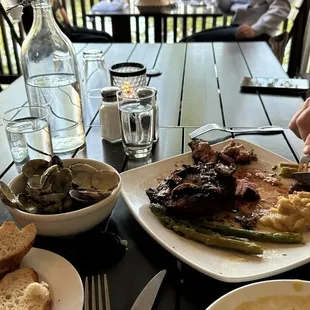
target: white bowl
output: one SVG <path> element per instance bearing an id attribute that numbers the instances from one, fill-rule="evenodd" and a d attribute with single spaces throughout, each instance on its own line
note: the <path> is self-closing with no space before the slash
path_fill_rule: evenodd
<path id="1" fill-rule="evenodd" d="M 87 231 L 100 223 L 110 215 L 118 199 L 121 186 L 121 180 L 117 186 L 113 191 L 111 195 L 105 199 L 93 205 L 74 211 L 65 213 L 44 215 L 27 213 L 15 208 L 7 207 L 16 222 L 23 227 L 30 223 L 34 223 L 37 229 L 37 234 L 44 236 L 52 236 L 56 237 L 65 236 L 70 236 Z M 86 159 L 65 159 L 62 160 L 64 167 L 68 167 L 73 164 L 78 163 L 82 163 L 87 164 L 99 170 L 111 170 L 118 174 L 118 173 L 114 168 L 107 164 L 102 162 Z M 20 174 L 9 183 L 9 186 L 14 193 L 16 195 L 24 191 L 26 180 L 24 176 Z"/>
<path id="2" fill-rule="evenodd" d="M 265 297 L 273 297 L 302 296 L 309 297 L 310 287 L 310 281 L 292 280 L 270 280 L 247 285 L 240 288 L 236 289 L 220 298 L 208 307 L 207 310 L 234 310 L 243 302 L 250 302 L 252 303 L 258 299 Z M 289 300 L 286 300 L 286 305 L 291 307 L 286 309 L 294 309 L 294 306 L 295 305 L 291 305 Z M 310 309 L 310 305 L 307 305 L 307 309 Z M 301 308 L 295 307 L 296 310 Z M 267 308 L 259 308 L 264 310 Z"/>

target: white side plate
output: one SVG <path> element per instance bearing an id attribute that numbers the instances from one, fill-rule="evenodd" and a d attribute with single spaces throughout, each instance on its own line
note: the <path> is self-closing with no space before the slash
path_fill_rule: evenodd
<path id="1" fill-rule="evenodd" d="M 23 259 L 19 268 L 25 268 L 29 267 L 34 269 L 38 274 L 40 281 L 46 282 L 49 286 L 53 302 L 52 310 L 83 310 L 84 293 L 82 281 L 76 269 L 65 259 L 59 255 L 46 250 L 36 248 L 32 248 L 28 254 Z"/>
<path id="2" fill-rule="evenodd" d="M 249 301 L 252 302 L 260 298 L 274 296 L 309 296 L 310 288 L 310 282 L 306 281 L 294 280 L 276 280 L 272 281 L 268 281 L 260 282 L 244 286 L 233 291 L 228 293 L 216 301 L 205 310 L 235 310 L 240 303 Z M 290 307 L 289 309 L 294 309 L 298 310 L 299 308 Z"/>
<path id="3" fill-rule="evenodd" d="M 242 282 L 255 280 L 267 277 L 287 271 L 305 264 L 310 261 L 310 248 L 308 244 L 302 245 L 280 245 L 264 243 L 264 253 L 262 258 L 239 254 L 219 249 L 209 247 L 181 237 L 175 233 L 163 227 L 149 208 L 149 200 L 145 192 L 148 188 L 156 185 L 157 183 L 182 164 L 194 164 L 190 153 L 186 153 L 158 162 L 139 168 L 122 173 L 122 186 L 121 193 L 128 207 L 136 219 L 147 232 L 152 237 L 161 245 L 175 256 L 197 270 L 216 279 L 227 282 Z M 241 143 L 248 149 L 254 149 L 258 156 L 259 161 L 250 166 L 258 168 L 265 163 L 272 165 L 276 165 L 281 161 L 289 161 L 289 160 L 249 142 L 239 139 L 234 140 Z M 229 142 L 225 141 L 212 146 L 216 150 L 220 150 Z M 310 239 L 310 232 L 305 235 L 306 244 Z"/>

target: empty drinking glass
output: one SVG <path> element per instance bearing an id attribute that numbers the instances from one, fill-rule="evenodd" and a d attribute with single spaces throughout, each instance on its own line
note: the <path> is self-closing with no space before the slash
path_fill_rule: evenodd
<path id="1" fill-rule="evenodd" d="M 122 141 L 125 152 L 130 158 L 143 158 L 149 156 L 152 150 L 154 130 L 153 122 L 154 123 L 155 91 L 156 90 L 148 88 L 143 91 L 145 87 L 138 87 L 129 91 L 121 90 L 117 92 L 118 106 L 120 114 L 121 129 L 122 135 Z"/>
<path id="2" fill-rule="evenodd" d="M 14 108 L 5 112 L 3 116 L 3 122 L 6 132 L 9 145 L 13 159 L 19 172 L 21 172 L 22 167 L 28 160 L 40 158 L 50 160 L 52 153 L 52 146 L 50 134 L 49 119 L 49 113 L 47 108 L 40 106 L 24 106 L 22 107 Z"/>
<path id="3" fill-rule="evenodd" d="M 110 86 L 110 83 L 108 71 L 105 65 L 104 56 L 103 52 L 98 49 L 90 49 L 92 50 L 87 50 L 83 52 L 83 59 L 84 81 L 84 92 L 88 98 L 101 98 L 101 89 L 106 86 Z"/>

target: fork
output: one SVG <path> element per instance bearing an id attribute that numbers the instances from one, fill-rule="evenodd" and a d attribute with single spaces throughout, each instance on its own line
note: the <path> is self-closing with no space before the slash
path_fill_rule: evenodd
<path id="1" fill-rule="evenodd" d="M 189 134 L 189 138 L 193 139 L 203 134 L 213 130 L 218 130 L 231 133 L 278 133 L 283 132 L 283 128 L 276 126 L 272 126 L 252 127 L 236 127 L 232 129 L 225 127 L 219 125 L 214 123 L 210 123 L 203 126 L 195 130 Z"/>
<path id="2" fill-rule="evenodd" d="M 91 296 L 91 310 L 103 310 L 102 296 L 101 283 L 101 279 L 100 275 L 97 275 L 97 290 L 98 308 L 96 305 L 96 293 L 95 282 L 95 278 L 93 275 L 91 278 L 91 286 L 89 289 L 89 284 L 88 277 L 85 278 L 85 282 L 84 287 L 85 287 L 84 298 L 84 310 L 90 310 L 90 300 L 89 296 L 90 294 Z M 104 286 L 105 306 L 105 310 L 111 310 L 109 294 L 108 283 L 106 274 L 104 274 Z M 89 290 L 91 293 L 89 294 Z"/>

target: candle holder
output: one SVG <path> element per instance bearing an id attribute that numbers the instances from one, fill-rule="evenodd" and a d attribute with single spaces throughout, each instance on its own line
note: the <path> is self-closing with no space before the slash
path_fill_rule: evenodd
<path id="1" fill-rule="evenodd" d="M 131 62 L 124 62 L 122 63 L 118 63 L 113 65 L 110 69 L 111 85 L 118 87 L 125 90 L 128 90 L 128 88 L 135 88 L 141 86 L 146 86 L 146 69 L 144 65 L 139 63 Z"/>

